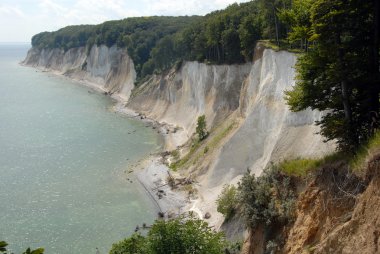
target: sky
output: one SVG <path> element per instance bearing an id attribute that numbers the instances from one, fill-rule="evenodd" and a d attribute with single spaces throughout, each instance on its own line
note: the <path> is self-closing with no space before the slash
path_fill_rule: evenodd
<path id="1" fill-rule="evenodd" d="M 54 31 L 67 25 L 86 24 L 98 24 L 108 20 L 114 20 L 128 17 L 162 15 L 178 16 L 181 15 L 204 15 L 214 10 L 222 9 L 233 3 L 247 2 L 249 0 L 0 0 L 0 42 L 30 42 L 32 36 L 43 31 Z"/>

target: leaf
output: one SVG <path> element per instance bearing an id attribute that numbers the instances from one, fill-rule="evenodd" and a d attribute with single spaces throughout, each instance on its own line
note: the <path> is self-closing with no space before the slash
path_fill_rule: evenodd
<path id="1" fill-rule="evenodd" d="M 6 250 L 6 248 L 5 248 L 8 244 L 4 241 L 0 241 L 0 250 L 1 252 L 5 252 Z"/>
<path id="2" fill-rule="evenodd" d="M 39 248 L 37 249 L 32 251 L 31 254 L 43 254 L 44 252 L 44 248 Z"/>

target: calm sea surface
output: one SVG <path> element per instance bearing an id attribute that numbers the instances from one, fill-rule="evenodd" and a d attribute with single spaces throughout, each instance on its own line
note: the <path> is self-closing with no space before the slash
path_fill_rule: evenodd
<path id="1" fill-rule="evenodd" d="M 0 240 L 6 240 L 13 251 L 19 253 L 27 247 L 45 247 L 46 254 L 80 254 L 95 253 L 97 246 L 102 253 L 107 253 L 112 244 L 131 234 L 137 224 L 152 222 L 155 216 L 155 208 L 141 186 L 140 187 L 131 175 L 132 183 L 127 181 L 124 172 L 129 166 L 159 148 L 159 138 L 155 132 L 142 123 L 111 112 L 112 100 L 102 95 L 89 92 L 87 88 L 65 79 L 27 67 L 23 67 L 18 64 L 25 56 L 29 46 L 10 46 L 0 45 Z"/>

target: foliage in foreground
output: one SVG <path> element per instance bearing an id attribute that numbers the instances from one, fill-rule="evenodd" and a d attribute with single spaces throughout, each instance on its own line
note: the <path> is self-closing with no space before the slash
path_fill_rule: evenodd
<path id="1" fill-rule="evenodd" d="M 242 207 L 242 213 L 245 218 L 247 225 L 251 228 L 255 228 L 261 225 L 263 225 L 270 230 L 275 226 L 284 225 L 293 219 L 295 202 L 296 198 L 293 186 L 291 184 L 291 178 L 280 172 L 279 167 L 273 166 L 270 168 L 265 170 L 259 178 L 251 175 L 249 169 L 239 184 L 238 191 L 238 197 L 239 203 Z"/>
<path id="2" fill-rule="evenodd" d="M 43 248 L 39 248 L 35 250 L 31 250 L 29 247 L 27 250 L 22 253 L 25 254 L 42 254 L 44 253 L 44 249 Z M 0 241 L 0 253 L 7 254 L 14 254 L 9 252 L 8 252 L 6 248 L 9 245 L 4 241 Z"/>
<path id="3" fill-rule="evenodd" d="M 180 217 L 169 221 L 157 220 L 149 231 L 146 237 L 139 234 L 135 234 L 128 238 L 120 242 L 113 245 L 109 253 L 112 254 L 192 254 L 223 254 L 226 246 L 226 242 L 222 233 L 216 232 L 209 227 L 207 223 L 199 219 Z"/>

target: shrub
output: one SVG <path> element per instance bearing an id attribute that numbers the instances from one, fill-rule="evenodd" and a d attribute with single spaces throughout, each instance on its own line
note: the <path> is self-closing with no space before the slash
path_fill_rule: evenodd
<path id="1" fill-rule="evenodd" d="M 199 116 L 197 120 L 196 132 L 198 136 L 200 141 L 204 140 L 208 135 L 207 128 L 206 130 L 207 125 L 206 123 L 206 119 L 205 115 L 201 115 L 203 116 Z"/>
<path id="2" fill-rule="evenodd" d="M 110 250 L 109 254 L 146 254 L 148 253 L 145 241 L 145 237 L 144 237 L 139 234 L 135 233 L 130 237 L 112 245 L 112 249 Z"/>
<path id="3" fill-rule="evenodd" d="M 237 190 L 235 186 L 231 185 L 225 185 L 221 193 L 218 197 L 216 201 L 217 205 L 217 211 L 222 214 L 223 214 L 226 220 L 228 221 L 234 214 L 236 209 L 237 199 Z"/>
<path id="4" fill-rule="evenodd" d="M 22 253 L 25 254 L 42 254 L 44 253 L 44 249 L 43 248 L 39 248 L 34 250 L 32 250 L 29 248 L 24 252 Z M 6 248 L 9 245 L 4 241 L 0 241 L 0 253 L 7 254 L 12 254 L 14 253 L 9 253 Z"/>
<path id="5" fill-rule="evenodd" d="M 294 207 L 296 198 L 291 183 L 290 178 L 282 173 L 280 171 L 277 167 L 273 166 L 263 171 L 261 176 L 257 178 L 253 175 L 251 175 L 249 169 L 239 184 L 238 191 L 238 201 L 242 208 L 242 212 L 247 224 L 253 229 L 259 225 L 264 225 L 269 228 L 275 225 L 287 223 L 293 219 Z"/>

